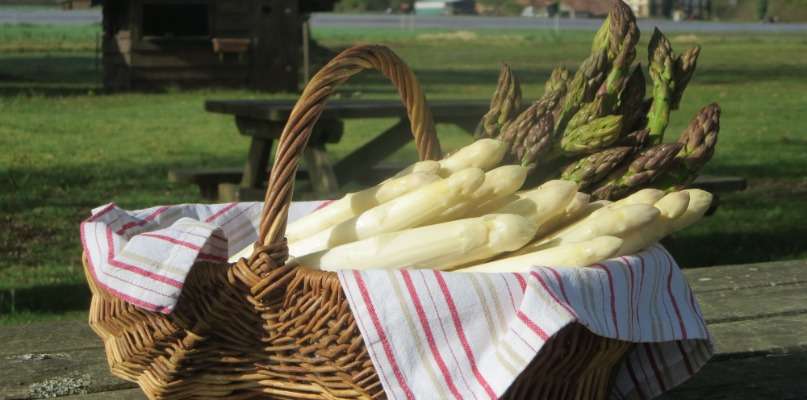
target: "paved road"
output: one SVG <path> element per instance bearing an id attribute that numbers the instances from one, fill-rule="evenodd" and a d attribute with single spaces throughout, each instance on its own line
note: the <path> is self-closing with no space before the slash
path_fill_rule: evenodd
<path id="1" fill-rule="evenodd" d="M 452 17 L 432 16 L 362 15 L 328 14 L 315 14 L 312 18 L 312 25 L 320 27 L 348 27 L 400 29 L 438 28 L 457 29 L 549 29 L 574 30 L 595 30 L 602 21 L 589 19 L 561 19 L 557 21 L 553 19 L 510 17 L 488 17 L 456 16 Z M 767 33 L 786 32 L 807 32 L 807 24 L 775 24 L 708 22 L 675 22 L 667 20 L 640 20 L 640 28 L 644 31 L 649 31 L 655 26 L 666 32 L 763 32 Z M 87 24 L 100 22 L 101 16 L 99 9 L 71 11 L 67 12 L 56 9 L 0 7 L 0 23 L 61 24 Z"/>
<path id="2" fill-rule="evenodd" d="M 449 17 L 435 16 L 360 15 L 326 14 L 315 14 L 312 19 L 312 25 L 323 27 L 345 27 L 349 26 L 367 28 L 405 28 L 409 27 L 420 28 L 477 29 L 554 29 L 569 30 L 596 30 L 603 21 L 595 19 L 558 19 L 511 17 L 492 17 L 458 16 Z M 800 32 L 807 31 L 807 24 L 776 24 L 709 22 L 675 22 L 668 20 L 641 19 L 638 24 L 643 31 L 651 31 L 655 25 L 665 32 Z"/>
<path id="3" fill-rule="evenodd" d="M 39 7 L 0 7 L 0 24 L 38 24 L 83 25 L 101 22 L 101 14 L 100 9 L 65 11 L 58 9 L 51 9 Z"/>

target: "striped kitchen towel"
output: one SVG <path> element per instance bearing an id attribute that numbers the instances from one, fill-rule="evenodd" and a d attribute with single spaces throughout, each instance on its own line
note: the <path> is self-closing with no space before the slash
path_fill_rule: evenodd
<path id="1" fill-rule="evenodd" d="M 556 268 L 536 265 L 528 274 L 469 274 L 420 270 L 339 272 L 339 278 L 385 391 L 391 399 L 491 399 L 500 396 L 552 336 L 571 323 L 580 323 L 597 335 L 639 343 L 628 355 L 618 371 L 612 395 L 615 399 L 652 398 L 690 378 L 712 355 L 712 344 L 696 300 L 673 258 L 658 244 L 634 256 L 622 257 L 585 268 Z M 261 203 L 232 203 L 219 205 L 189 204 L 128 211 L 111 204 L 97 208 L 80 227 L 83 247 L 92 279 L 107 291 L 139 307 L 169 314 L 175 305 L 189 270 L 198 261 L 225 263 L 228 258 L 255 240 Z M 321 202 L 293 202 L 289 220 L 294 220 L 325 204 Z"/>

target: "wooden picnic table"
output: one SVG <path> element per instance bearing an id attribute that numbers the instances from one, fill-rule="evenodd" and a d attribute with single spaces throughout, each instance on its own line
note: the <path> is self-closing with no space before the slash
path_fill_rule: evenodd
<path id="1" fill-rule="evenodd" d="M 337 192 L 338 184 L 351 181 L 362 175 L 366 175 L 370 169 L 412 140 L 405 109 L 399 100 L 369 100 L 338 99 L 329 101 L 316 126 L 303 157 L 306 172 L 315 192 L 325 195 Z M 273 142 L 278 139 L 295 103 L 293 100 L 210 100 L 205 102 L 205 109 L 210 112 L 232 115 L 240 134 L 251 137 L 247 161 L 237 185 L 220 185 L 219 199 L 229 201 L 233 200 L 262 199 L 267 170 Z M 366 119 L 371 118 L 398 118 L 395 124 L 333 164 L 325 149 L 326 143 L 337 143 L 343 135 L 343 121 L 349 119 Z M 452 101 L 438 100 L 428 102 L 435 123 L 449 123 L 457 125 L 469 133 L 473 132 L 479 120 L 489 107 L 489 100 L 472 100 Z M 179 175 L 174 174 L 174 179 L 178 180 Z"/>
<path id="2" fill-rule="evenodd" d="M 717 399 L 807 399 L 807 306 L 807 259 L 793 261 L 712 267 L 684 270 L 695 293 L 716 343 L 717 354 L 694 378 L 664 396 L 662 400 Z M 66 399 L 103 399 L 140 400 L 144 397 L 134 384 L 112 376 L 109 372 L 101 341 L 90 329 L 86 321 L 60 321 L 5 327 L 0 331 L 0 399 L 25 399 L 59 395 Z"/>

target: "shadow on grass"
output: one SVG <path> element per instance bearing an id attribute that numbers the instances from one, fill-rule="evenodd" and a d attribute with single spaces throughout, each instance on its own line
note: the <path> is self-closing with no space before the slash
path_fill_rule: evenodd
<path id="1" fill-rule="evenodd" d="M 718 265 L 755 263 L 792 258 L 796 254 L 807 250 L 803 238 L 807 238 L 807 226 L 784 230 L 780 230 L 774 233 L 745 233 L 737 234 L 717 232 L 699 235 L 677 235 L 666 239 L 662 242 L 682 268 L 694 268 Z"/>
<path id="2" fill-rule="evenodd" d="M 742 65 L 735 68 L 723 67 L 713 67 L 699 68 L 695 76 L 693 84 L 724 84 L 750 82 L 781 81 L 800 81 L 804 79 L 804 66 L 785 64 L 781 65 L 749 66 Z"/>
<path id="3" fill-rule="evenodd" d="M 704 173 L 709 175 L 732 176 L 738 176 L 750 179 L 767 179 L 775 177 L 777 179 L 789 178 L 794 179 L 800 179 L 805 177 L 804 170 L 804 164 L 795 160 L 788 161 L 778 160 L 775 162 L 769 162 L 763 165 L 736 164 L 726 163 L 714 163 L 709 165 Z M 807 145 L 802 145 L 805 151 L 807 151 Z"/>
<path id="4" fill-rule="evenodd" d="M 243 165 L 243 157 L 206 157 L 202 163 L 199 159 L 188 159 L 167 163 L 155 163 L 133 165 L 129 163 L 85 163 L 47 168 L 18 167 L 11 165 L 0 177 L 0 181 L 7 190 L 4 194 L 8 200 L 1 210 L 12 213 L 44 206 L 69 207 L 97 207 L 101 202 L 124 195 L 143 194 L 146 201 L 148 194 L 153 194 L 157 197 L 171 198 L 176 190 L 196 187 L 191 184 L 168 182 L 168 172 L 173 169 L 239 166 Z M 183 197 L 182 201 L 195 200 Z"/>
<path id="5" fill-rule="evenodd" d="M 24 312 L 51 312 L 55 313 L 79 310 L 85 310 L 89 308 L 91 294 L 87 284 L 66 284 L 37 286 L 28 288 L 23 288 L 0 290 L 0 314 L 12 314 Z"/>
<path id="6" fill-rule="evenodd" d="M 99 90 L 101 86 L 102 67 L 97 64 L 92 54 L 23 54 L 0 55 L 0 97 L 27 96 L 64 97 L 68 96 L 85 95 Z"/>

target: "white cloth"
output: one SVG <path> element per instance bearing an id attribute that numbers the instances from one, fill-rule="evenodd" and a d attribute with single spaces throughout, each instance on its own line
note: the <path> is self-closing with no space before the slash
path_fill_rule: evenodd
<path id="1" fill-rule="evenodd" d="M 385 391 L 391 399 L 486 399 L 500 396 L 554 334 L 571 322 L 581 323 L 597 335 L 638 343 L 620 367 L 611 397 L 618 399 L 651 398 L 689 379 L 712 355 L 712 344 L 698 305 L 686 281 L 671 256 L 659 245 L 634 256 L 622 257 L 585 268 L 556 268 L 538 265 L 528 273 L 473 274 L 415 270 L 383 271 L 341 271 L 339 278 Z M 261 203 L 232 203 L 217 205 L 191 204 L 125 211 L 111 204 L 94 209 L 92 216 L 81 224 L 81 238 L 91 274 L 97 284 L 124 300 L 147 310 L 170 313 L 177 301 L 188 272 L 196 261 L 222 262 L 255 240 Z M 297 202 L 291 206 L 290 222 L 321 206 L 325 202 Z"/>

